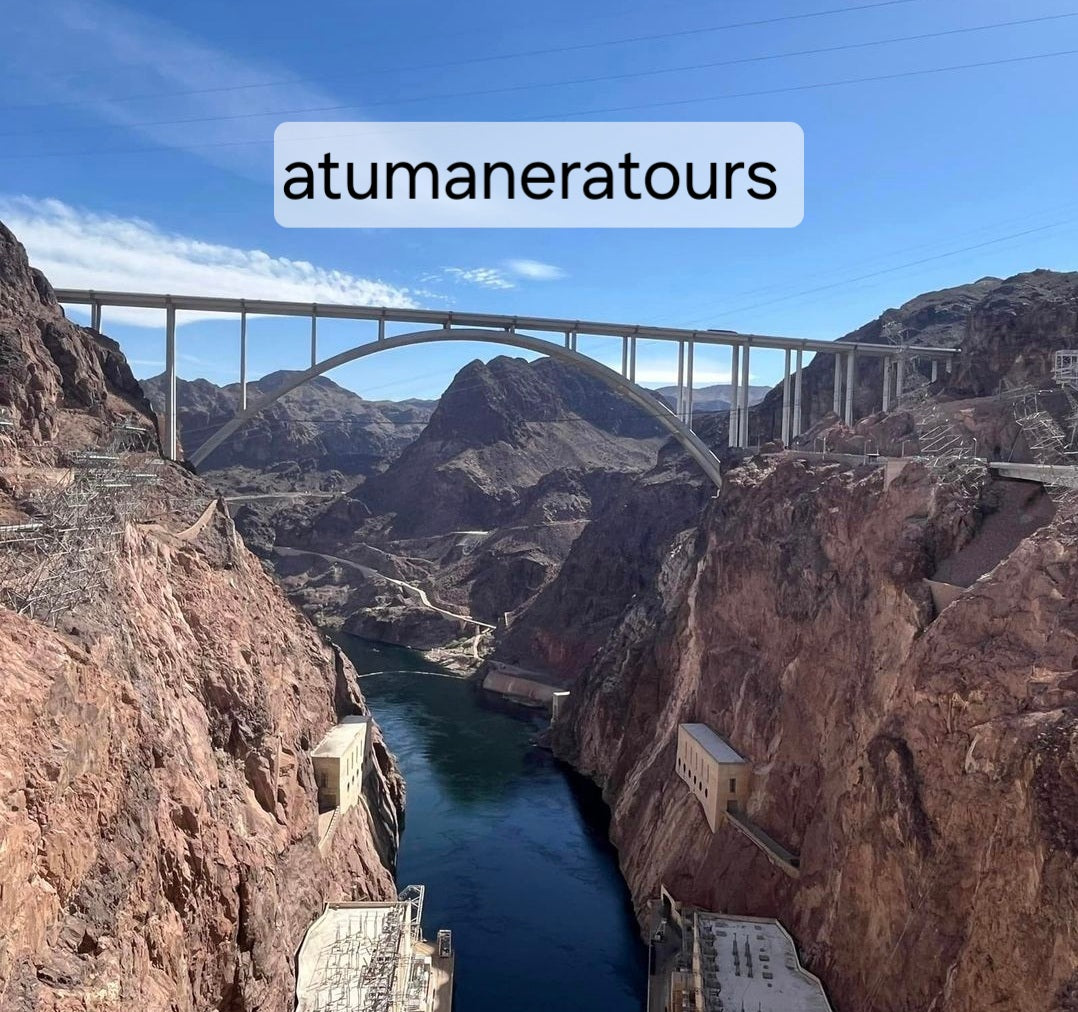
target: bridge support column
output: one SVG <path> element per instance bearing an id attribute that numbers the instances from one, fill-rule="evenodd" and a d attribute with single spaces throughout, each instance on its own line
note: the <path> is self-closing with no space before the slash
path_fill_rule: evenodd
<path id="1" fill-rule="evenodd" d="M 885 413 L 890 410 L 890 377 L 892 360 L 889 356 L 882 360 L 882 409 Z"/>
<path id="2" fill-rule="evenodd" d="M 101 318 L 102 308 L 100 304 L 95 302 L 91 306 L 91 318 L 90 325 L 93 330 L 100 332 L 101 327 Z"/>
<path id="3" fill-rule="evenodd" d="M 939 363 L 938 360 L 933 360 L 931 364 L 931 382 L 937 382 L 938 378 L 938 367 Z"/>
<path id="4" fill-rule="evenodd" d="M 691 339 L 687 346 L 687 357 L 686 376 L 685 411 L 684 422 L 691 430 L 692 426 L 693 398 L 694 343 Z"/>
<path id="5" fill-rule="evenodd" d="M 636 379 L 636 363 L 637 341 L 636 337 L 630 337 L 629 377 L 630 381 L 635 383 Z"/>
<path id="6" fill-rule="evenodd" d="M 897 357 L 896 366 L 896 392 L 895 396 L 896 406 L 900 403 L 904 392 L 905 366 L 906 366 L 905 355 L 901 354 Z"/>
<path id="7" fill-rule="evenodd" d="M 628 337 L 622 336 L 622 355 L 621 372 L 622 376 L 628 378 L 629 370 L 629 341 Z"/>
<path id="8" fill-rule="evenodd" d="M 170 460 L 176 460 L 178 451 L 177 426 L 176 319 L 176 308 L 169 302 L 166 307 L 166 343 L 165 434 L 163 450 L 165 457 Z"/>
<path id="9" fill-rule="evenodd" d="M 851 351 L 847 356 L 846 369 L 845 412 L 844 418 L 845 422 L 848 426 L 853 424 L 855 382 L 856 374 L 856 353 Z"/>
<path id="10" fill-rule="evenodd" d="M 743 358 L 742 378 L 740 402 L 741 424 L 740 445 L 747 448 L 749 444 L 749 393 L 750 371 L 750 345 L 746 342 Z"/>
<path id="11" fill-rule="evenodd" d="M 241 311 L 240 326 L 240 411 L 245 411 L 247 407 L 247 314 L 245 309 Z"/>
<path id="12" fill-rule="evenodd" d="M 837 353 L 834 356 L 834 375 L 833 398 L 833 411 L 837 416 L 841 417 L 842 407 L 842 366 L 843 358 L 841 354 Z"/>
<path id="13" fill-rule="evenodd" d="M 730 406 L 729 413 L 728 435 L 729 447 L 739 447 L 740 425 L 739 395 L 740 389 L 739 356 L 739 346 L 735 344 L 731 346 Z"/>
<path id="14" fill-rule="evenodd" d="M 685 356 L 685 344 L 684 340 L 679 340 L 677 348 L 678 354 L 677 377 L 676 412 L 678 419 L 684 422 L 684 378 Z"/>
<path id="15" fill-rule="evenodd" d="M 795 381 L 794 392 L 792 437 L 800 435 L 802 431 L 802 359 L 803 351 L 799 348 L 796 352 Z"/>
<path id="16" fill-rule="evenodd" d="M 784 446 L 789 446 L 790 440 L 791 406 L 791 349 L 785 349 L 781 429 L 780 438 Z"/>
<path id="17" fill-rule="evenodd" d="M 310 364 L 312 368 L 317 364 L 317 307 L 312 303 L 311 328 L 310 347 L 311 357 Z"/>

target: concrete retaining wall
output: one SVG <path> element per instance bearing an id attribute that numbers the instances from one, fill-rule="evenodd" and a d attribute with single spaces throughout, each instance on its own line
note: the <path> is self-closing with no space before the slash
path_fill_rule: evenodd
<path id="1" fill-rule="evenodd" d="M 493 670 L 486 675 L 482 684 L 484 689 L 518 700 L 539 705 L 549 706 L 554 694 L 558 689 L 554 686 L 548 685 L 501 670 Z"/>

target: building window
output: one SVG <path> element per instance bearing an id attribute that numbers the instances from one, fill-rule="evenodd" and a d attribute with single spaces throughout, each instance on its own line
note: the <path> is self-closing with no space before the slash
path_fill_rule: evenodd
<path id="1" fill-rule="evenodd" d="M 730 778 L 729 783 L 729 793 L 735 794 L 737 790 L 736 782 L 736 778 Z"/>

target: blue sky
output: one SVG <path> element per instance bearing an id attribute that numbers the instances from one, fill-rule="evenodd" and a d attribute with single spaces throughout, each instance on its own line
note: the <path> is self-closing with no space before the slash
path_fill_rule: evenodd
<path id="1" fill-rule="evenodd" d="M 45 0 L 5 10 L 6 60 L 0 67 L 0 213 L 57 285 L 377 303 L 707 327 L 833 339 L 924 290 L 1041 267 L 1078 269 L 1078 140 L 1073 103 L 1078 54 L 1078 3 L 1061 0 L 892 0 L 729 0 L 660 6 L 635 0 L 493 6 L 473 0 L 449 5 L 420 0 L 387 5 L 248 3 L 123 4 L 93 0 Z M 490 230 L 370 231 L 281 229 L 273 218 L 272 133 L 279 121 L 297 119 L 529 120 L 560 119 L 794 120 L 806 137 L 806 214 L 793 230 Z M 435 396 L 466 359 L 491 355 L 490 347 L 446 346 L 395 352 L 341 369 L 333 378 L 369 397 Z M 181 374 L 228 382 L 236 377 L 235 323 L 191 321 L 181 329 Z M 259 319 L 250 324 L 252 372 L 306 365 L 308 330 L 302 321 Z M 105 329 L 120 339 L 141 376 L 161 370 L 160 321 L 105 314 Z M 657 346 L 640 349 L 640 373 L 654 384 L 673 378 L 673 351 Z M 325 325 L 320 342 L 328 354 L 365 338 L 360 325 Z M 728 357 L 716 351 L 697 356 L 699 383 L 726 379 Z M 754 381 L 774 382 L 781 367 L 777 354 L 753 356 Z M 582 346 L 615 358 L 617 349 L 596 339 Z"/>

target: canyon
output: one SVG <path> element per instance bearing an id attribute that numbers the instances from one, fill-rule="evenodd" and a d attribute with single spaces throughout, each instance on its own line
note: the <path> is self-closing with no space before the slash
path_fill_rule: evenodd
<path id="1" fill-rule="evenodd" d="M 107 591 L 53 627 L 5 612 L 0 634 L 5 846 L 0 851 L 0 917 L 13 926 L 0 949 L 0 1003 L 15 1008 L 285 1008 L 301 930 L 329 895 L 388 897 L 405 791 L 388 744 L 376 737 L 377 771 L 324 857 L 318 850 L 309 748 L 339 714 L 368 712 L 350 663 L 310 624 L 456 655 L 465 668 L 487 659 L 525 667 L 572 693 L 549 734 L 554 753 L 598 783 L 611 812 L 610 832 L 641 926 L 660 887 L 699 907 L 780 918 L 796 936 L 805 964 L 824 980 L 836 1010 L 1074 1012 L 1078 1005 L 1078 522 L 1072 505 L 970 463 L 974 456 L 1038 459 L 1017 409 L 1027 388 L 1048 387 L 1054 350 L 1078 347 L 1078 276 L 1038 271 L 922 295 L 841 339 L 958 348 L 953 369 L 932 379 L 926 363 L 910 365 L 910 398 L 881 412 L 879 363 L 857 363 L 852 426 L 832 413 L 831 364 L 823 355 L 804 369 L 805 435 L 791 451 L 778 444 L 782 391 L 772 389 L 750 412 L 754 450 L 732 450 L 718 402 L 695 421 L 724 467 L 721 493 L 644 417 L 599 383 L 551 360 L 496 359 L 466 365 L 437 403 L 396 410 L 324 384 L 264 419 L 202 478 L 171 464 L 161 470 L 169 516 L 127 527 Z M 5 446 L 5 466 L 99 443 L 112 420 L 132 412 L 149 425 L 153 414 L 114 343 L 66 320 L 11 235 L 0 231 L 0 398 L 19 418 L 20 445 Z M 753 765 L 747 816 L 798 858 L 796 877 L 779 868 L 726 818 L 713 829 L 674 766 L 679 726 L 706 723 Z M 213 510 L 195 540 L 181 538 L 215 495 L 219 490 L 332 491 L 334 499 Z M 230 412 L 235 392 L 195 385 L 184 391 L 189 433 Z M 950 426 L 965 462 L 945 468 L 921 458 L 929 424 Z M 1042 398 L 1056 426 L 1069 424 L 1071 404 L 1061 390 Z M 889 483 L 876 454 L 912 457 Z M 346 439 L 334 443 L 313 422 L 332 413 Z M 929 581 L 953 586 L 955 601 L 939 608 Z M 269 452 L 289 433 L 278 474 Z M 20 517 L 10 481 L 4 515 Z M 817 441 L 853 459 L 811 453 Z"/>

